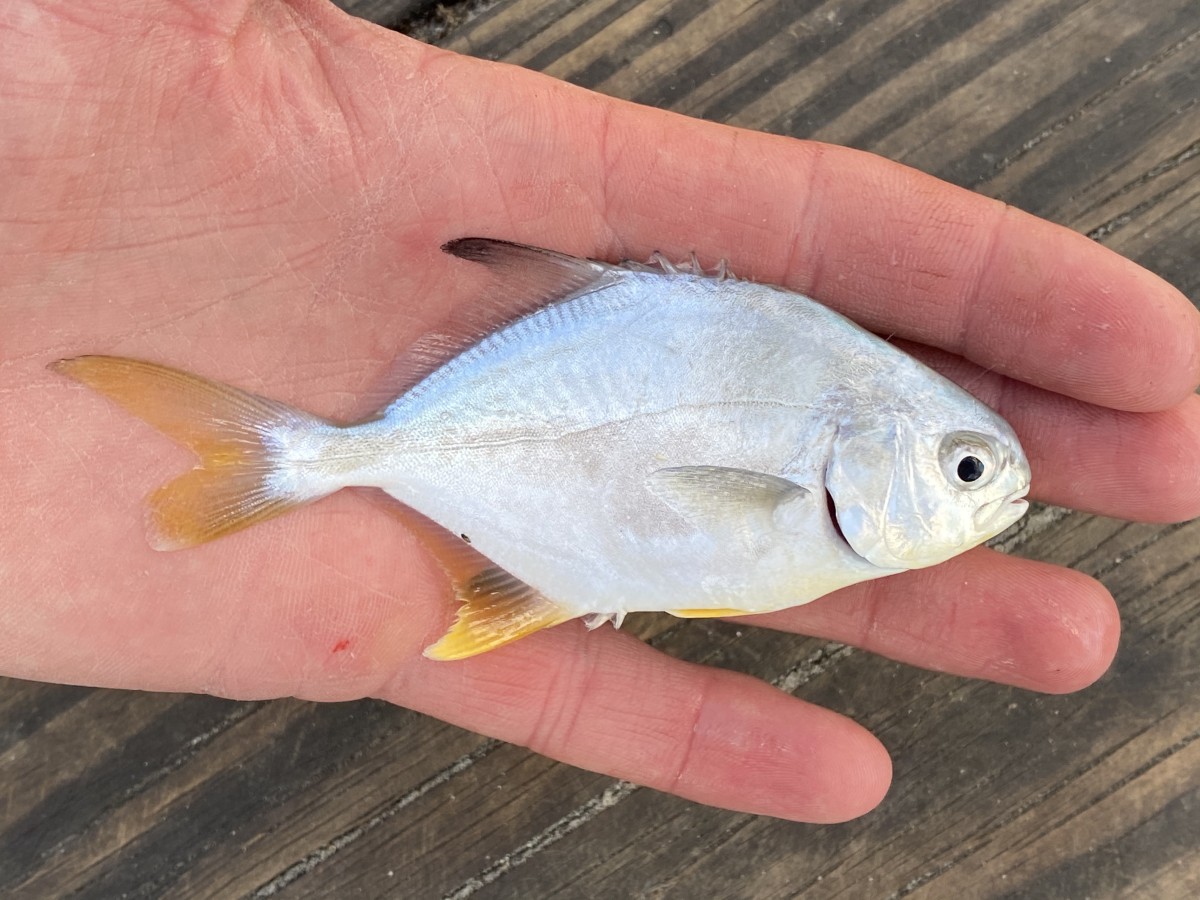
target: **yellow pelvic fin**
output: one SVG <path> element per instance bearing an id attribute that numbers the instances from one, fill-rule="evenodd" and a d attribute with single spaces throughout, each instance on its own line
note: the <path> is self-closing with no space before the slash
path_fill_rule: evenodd
<path id="1" fill-rule="evenodd" d="M 389 502 L 388 507 L 420 540 L 446 573 L 461 604 L 454 622 L 443 637 L 424 651 L 425 656 L 437 660 L 454 660 L 476 655 L 509 643 L 534 632 L 569 620 L 576 615 L 543 595 L 530 586 L 495 564 L 472 547 L 466 535 L 454 534 L 415 510 L 402 504 Z"/>
<path id="2" fill-rule="evenodd" d="M 667 611 L 672 615 L 685 618 L 710 618 L 748 615 L 747 611 L 729 608 L 684 608 L 682 609 L 673 609 Z"/>
<path id="3" fill-rule="evenodd" d="M 54 362 L 50 368 L 99 392 L 191 450 L 200 458 L 201 466 L 157 489 L 147 498 L 154 532 L 150 540 L 157 549 L 178 549 L 202 543 L 272 517 L 323 494 L 281 488 L 278 475 L 284 462 L 278 453 L 278 436 L 330 424 L 282 404 L 169 367 L 132 359 L 102 356 L 86 356 Z"/>

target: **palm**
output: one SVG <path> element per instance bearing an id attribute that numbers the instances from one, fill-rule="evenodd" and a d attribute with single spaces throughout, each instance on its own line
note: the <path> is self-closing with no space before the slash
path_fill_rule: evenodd
<path id="1" fill-rule="evenodd" d="M 384 399 L 393 357 L 481 288 L 480 274 L 438 253 L 445 239 L 477 232 L 589 255 L 642 256 L 654 249 L 730 256 L 738 272 L 812 291 L 873 327 L 959 351 L 988 369 L 933 351 L 929 358 L 1009 414 L 1027 444 L 1040 498 L 1132 518 L 1185 518 L 1200 511 L 1193 460 L 1200 455 L 1198 322 L 1184 300 L 1152 276 L 1073 235 L 862 154 L 729 131 L 614 103 L 532 75 L 443 54 L 341 17 L 334 9 L 199 3 L 190 15 L 173 5 L 109 25 L 107 5 L 71 4 L 69 18 L 22 0 L 36 28 L 0 30 L 0 61 L 23 75 L 23 90 L 0 95 L 0 150 L 19 174 L 0 200 L 0 245 L 8 250 L 3 308 L 4 467 L 8 509 L 25 510 L 1 532 L 0 561 L 7 585 L 0 655 L 15 676 L 116 686 L 339 700 L 373 694 L 574 762 L 717 804 L 797 818 L 836 820 L 872 807 L 888 781 L 883 748 L 854 724 L 745 678 L 672 661 L 623 634 L 564 626 L 461 664 L 421 659 L 452 613 L 438 569 L 384 508 L 347 493 L 234 537 L 184 553 L 156 554 L 143 541 L 141 496 L 190 464 L 186 452 L 44 370 L 57 357 L 95 351 L 155 358 L 338 418 L 356 419 Z M 980 550 L 940 568 L 875 583 L 759 622 L 844 639 L 917 664 L 1049 690 L 1071 690 L 1097 677 L 1113 654 L 1117 627 L 1112 601 L 1100 585 L 1073 573 Z"/>

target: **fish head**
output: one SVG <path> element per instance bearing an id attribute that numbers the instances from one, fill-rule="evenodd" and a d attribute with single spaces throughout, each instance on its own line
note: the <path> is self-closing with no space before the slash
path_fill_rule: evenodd
<path id="1" fill-rule="evenodd" d="M 891 570 L 920 568 L 940 563 L 999 534 L 1025 514 L 1030 480 L 1029 464 L 1014 432 L 999 416 L 980 404 L 971 416 L 924 415 L 912 421 L 895 420 L 839 427 L 826 470 L 826 487 L 837 528 L 854 553 L 878 567 Z"/>

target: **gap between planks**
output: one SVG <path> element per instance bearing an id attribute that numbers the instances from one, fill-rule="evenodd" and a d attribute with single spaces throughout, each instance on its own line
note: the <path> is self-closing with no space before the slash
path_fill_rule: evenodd
<path id="1" fill-rule="evenodd" d="M 939 865 L 924 872 L 887 897 L 887 900 L 901 900 L 947 872 L 975 853 L 986 842 L 989 836 L 1047 800 L 1114 755 L 1134 740 L 1150 731 L 1158 723 L 1152 723 L 1121 741 L 1100 755 L 1090 760 L 1054 785 L 1036 793 L 990 825 L 970 836 L 973 840 L 952 857 Z M 1079 812 L 1093 806 L 1200 739 L 1200 732 L 1192 732 L 1154 756 L 1107 788 Z"/>
<path id="2" fill-rule="evenodd" d="M 1171 192 L 1178 189 L 1178 184 L 1154 195 L 1112 218 L 1087 233 L 1087 237 L 1099 242 L 1134 221 L 1143 213 L 1157 205 Z M 1122 188 L 1103 202 L 1129 192 L 1174 169 L 1200 154 L 1200 141 L 1196 141 L 1174 156 L 1157 165 Z"/>
<path id="3" fill-rule="evenodd" d="M 263 898 L 273 896 L 373 830 L 419 799 L 492 753 L 503 743 L 494 739 L 487 739 L 468 754 L 461 757 L 391 803 L 362 823 L 341 834 L 290 866 L 249 894 L 248 898 Z"/>
<path id="4" fill-rule="evenodd" d="M 1200 39 L 1200 30 L 1190 34 L 1173 45 L 1159 52 L 1126 74 L 1114 85 L 1097 93 L 1077 108 L 1022 144 L 1019 150 L 1003 158 L 992 167 L 991 171 L 968 186 L 973 190 L 981 190 L 981 186 L 994 178 L 1024 157 L 1042 142 L 1056 134 L 1106 100 L 1115 93 Z"/>

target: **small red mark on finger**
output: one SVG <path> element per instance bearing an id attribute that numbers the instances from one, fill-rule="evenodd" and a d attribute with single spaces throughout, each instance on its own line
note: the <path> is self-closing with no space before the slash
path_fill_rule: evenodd
<path id="1" fill-rule="evenodd" d="M 348 638 L 343 638 L 336 642 L 332 649 L 333 654 L 346 650 L 350 645 L 350 641 Z"/>

